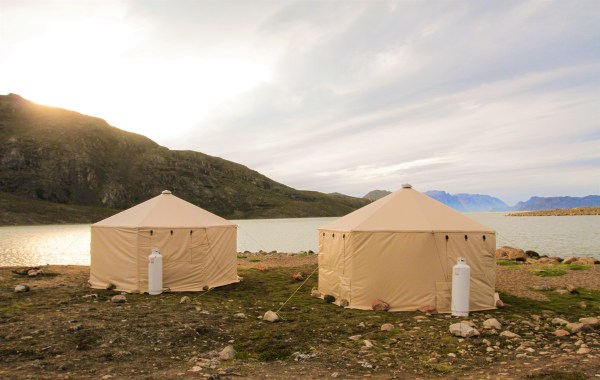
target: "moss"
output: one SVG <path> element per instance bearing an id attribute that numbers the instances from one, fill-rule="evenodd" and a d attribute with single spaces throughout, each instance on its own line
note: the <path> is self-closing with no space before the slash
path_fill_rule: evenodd
<path id="1" fill-rule="evenodd" d="M 549 268 L 545 269 L 531 269 L 530 272 L 535 275 L 542 277 L 552 277 L 565 275 L 568 272 L 564 269 L 558 268 Z"/>

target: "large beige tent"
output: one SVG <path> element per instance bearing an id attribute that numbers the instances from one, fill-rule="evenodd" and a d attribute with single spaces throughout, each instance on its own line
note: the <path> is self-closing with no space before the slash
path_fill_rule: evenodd
<path id="1" fill-rule="evenodd" d="M 106 288 L 112 285 L 119 290 L 130 292 L 148 292 L 148 258 L 153 248 L 158 248 L 163 258 L 163 286 L 173 291 L 198 291 L 207 286 L 214 287 L 237 282 L 237 226 L 226 220 L 164 191 L 160 195 L 92 225 L 91 230 L 91 262 L 90 283 L 93 288 Z"/>
<path id="2" fill-rule="evenodd" d="M 319 229 L 319 290 L 322 294 L 333 295 L 339 304 L 347 300 L 350 308 L 371 309 L 374 300 L 381 300 L 389 304 L 391 311 L 403 311 L 416 310 L 425 306 L 435 306 L 439 312 L 450 312 L 452 271 L 458 257 L 464 257 L 471 268 L 470 311 L 495 309 L 495 231 L 481 224 L 445 205 L 413 189 L 407 184 L 402 189 L 349 214 Z"/>

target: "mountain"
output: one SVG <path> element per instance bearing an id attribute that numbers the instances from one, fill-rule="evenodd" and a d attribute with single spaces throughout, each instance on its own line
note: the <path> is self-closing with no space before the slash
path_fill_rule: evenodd
<path id="1" fill-rule="evenodd" d="M 226 218 L 256 218 L 338 216 L 343 215 L 369 203 L 367 200 L 339 195 L 330 195 L 312 191 L 299 191 L 274 181 L 261 174 L 242 165 L 198 152 L 170 150 L 141 135 L 124 131 L 111 126 L 103 120 L 62 109 L 38 105 L 13 93 L 0 98 L 0 192 L 31 199 L 45 200 L 58 203 L 118 209 L 124 209 L 155 196 L 168 189 L 181 198 Z"/>
<path id="2" fill-rule="evenodd" d="M 590 195 L 583 197 L 572 197 L 568 196 L 552 197 L 539 197 L 535 196 L 524 202 L 518 202 L 513 208 L 514 210 L 519 211 L 549 210 L 556 209 L 565 209 L 581 207 L 600 207 L 600 196 L 596 195 Z"/>
<path id="3" fill-rule="evenodd" d="M 510 207 L 499 199 L 488 195 L 472 194 L 458 193 L 460 194 L 452 194 L 442 191 L 432 190 L 423 193 L 459 211 L 464 212 L 489 211 L 501 211 L 506 210 Z M 364 198 L 374 201 L 391 193 L 391 192 L 384 190 L 374 190 L 365 195 Z"/>

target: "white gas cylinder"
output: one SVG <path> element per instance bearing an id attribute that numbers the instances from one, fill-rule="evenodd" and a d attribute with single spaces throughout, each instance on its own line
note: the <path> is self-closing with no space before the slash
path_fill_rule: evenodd
<path id="1" fill-rule="evenodd" d="M 160 253 L 157 248 L 154 248 L 148 258 L 148 291 L 150 295 L 157 295 L 162 293 L 163 286 L 162 275 L 162 257 Z"/>
<path id="2" fill-rule="evenodd" d="M 469 316 L 470 290 L 470 268 L 466 263 L 464 257 L 458 257 L 457 264 L 453 267 L 452 288 L 451 311 L 453 316 Z"/>

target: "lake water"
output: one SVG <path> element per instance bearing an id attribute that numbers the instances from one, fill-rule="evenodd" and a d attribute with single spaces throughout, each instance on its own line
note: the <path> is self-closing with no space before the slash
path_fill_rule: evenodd
<path id="1" fill-rule="evenodd" d="M 565 257 L 573 255 L 595 257 L 600 259 L 600 216 L 528 217 L 508 217 L 501 213 L 470 213 L 469 216 L 497 230 L 497 246 L 509 245 L 525 249 L 531 249 L 543 254 Z M 19 266 L 57 264 L 89 265 L 90 225 L 49 225 L 36 226 L 0 227 L 0 266 Z M 311 250 L 317 253 L 317 229 L 337 218 L 301 218 L 293 219 L 233 220 L 238 226 L 238 251 L 259 251 L 298 252 Z"/>

